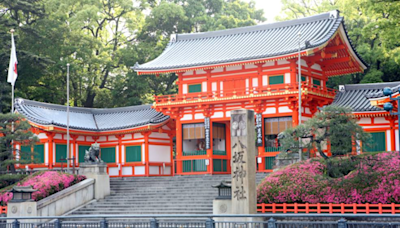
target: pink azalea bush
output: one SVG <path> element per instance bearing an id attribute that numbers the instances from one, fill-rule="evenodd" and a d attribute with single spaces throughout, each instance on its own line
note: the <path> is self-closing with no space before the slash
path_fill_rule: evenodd
<path id="1" fill-rule="evenodd" d="M 355 166 L 354 170 L 342 177 L 336 178 L 332 178 L 326 175 L 327 170 L 327 166 L 323 160 L 319 159 L 311 159 L 291 165 L 268 176 L 260 183 L 257 189 L 257 195 L 258 203 L 344 203 L 348 204 L 353 203 L 400 203 L 400 157 L 397 152 L 386 152 L 368 156 L 359 157 L 359 161 Z"/>
<path id="2" fill-rule="evenodd" d="M 63 173 L 55 171 L 45 171 L 43 172 L 39 172 L 31 175 L 26 178 L 17 184 L 19 186 L 32 186 L 33 188 L 39 190 L 32 194 L 33 200 L 38 201 L 46 197 L 64 189 L 81 181 L 87 178 L 81 175 L 75 175 Z M 7 205 L 7 202 L 12 199 L 12 193 L 8 192 L 5 190 L 0 190 L 0 205 Z"/>

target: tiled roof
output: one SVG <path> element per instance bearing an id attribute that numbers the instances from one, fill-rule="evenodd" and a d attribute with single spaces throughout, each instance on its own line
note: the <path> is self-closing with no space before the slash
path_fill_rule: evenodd
<path id="1" fill-rule="evenodd" d="M 300 45 L 302 51 L 317 47 L 327 42 L 335 33 L 343 22 L 343 17 L 339 17 L 339 11 L 334 11 L 300 19 L 274 23 L 216 31 L 202 33 L 186 34 L 177 34 L 172 36 L 170 42 L 162 54 L 155 59 L 149 62 L 140 65 L 136 63 L 133 69 L 140 71 L 163 70 L 199 66 L 205 66 L 223 63 L 229 63 L 241 61 L 262 59 L 280 56 L 298 52 L 299 47 L 298 38 L 299 31 L 302 35 Z"/>
<path id="2" fill-rule="evenodd" d="M 169 116 L 166 116 L 158 112 L 151 108 L 151 105 L 141 105 L 137 106 L 133 106 L 118 108 L 102 109 L 88 108 L 70 107 L 70 129 L 96 131 L 104 131 L 126 129 L 161 123 L 169 119 Z M 17 112 L 25 116 L 28 120 L 41 125 L 52 125 L 66 128 L 67 118 L 66 106 L 46 103 L 17 98 L 15 102 L 15 107 Z"/>
<path id="3" fill-rule="evenodd" d="M 337 105 L 351 108 L 354 112 L 371 111 L 383 111 L 377 107 L 371 106 L 369 99 L 370 98 L 380 97 L 383 96 L 382 90 L 386 87 L 395 88 L 400 88 L 400 82 L 388 82 L 386 83 L 378 83 L 360 84 L 356 84 L 340 86 L 339 91 L 336 95 L 335 99 L 331 105 Z"/>

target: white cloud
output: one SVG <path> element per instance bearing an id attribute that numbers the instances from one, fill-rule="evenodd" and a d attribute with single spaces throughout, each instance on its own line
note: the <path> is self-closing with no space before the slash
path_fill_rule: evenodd
<path id="1" fill-rule="evenodd" d="M 267 19 L 267 23 L 275 22 L 275 17 L 279 15 L 281 11 L 282 5 L 281 1 L 279 0 L 255 0 L 257 10 L 258 9 L 262 9 L 264 10 L 264 14 Z"/>

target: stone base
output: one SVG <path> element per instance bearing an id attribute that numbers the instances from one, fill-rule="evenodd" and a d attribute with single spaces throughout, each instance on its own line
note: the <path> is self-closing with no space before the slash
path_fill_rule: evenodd
<path id="1" fill-rule="evenodd" d="M 93 178 L 95 181 L 95 189 L 94 187 L 95 194 L 95 198 L 96 200 L 100 199 L 104 199 L 106 195 L 107 196 L 110 195 L 110 180 L 109 176 L 106 171 L 107 170 L 107 166 L 105 163 L 95 164 L 88 163 L 84 163 L 80 165 L 80 169 L 79 174 L 84 175 L 88 178 Z"/>
<path id="2" fill-rule="evenodd" d="M 37 209 L 37 202 L 32 201 L 30 202 L 9 202 L 8 205 L 7 217 L 34 217 L 38 216 Z M 21 220 L 20 222 L 29 223 L 33 223 L 38 222 L 37 220 L 33 219 L 29 219 L 25 220 Z M 15 221 L 14 220 L 7 220 L 7 223 L 11 223 Z"/>

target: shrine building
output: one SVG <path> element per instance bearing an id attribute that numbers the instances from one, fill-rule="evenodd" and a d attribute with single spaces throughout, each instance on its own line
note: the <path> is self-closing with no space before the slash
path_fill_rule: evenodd
<path id="1" fill-rule="evenodd" d="M 70 108 L 70 125 L 71 145 L 68 157 L 75 157 L 75 166 L 83 162 L 85 150 L 94 142 L 100 143 L 102 159 L 107 163 L 110 176 L 144 176 L 167 175 L 218 174 L 230 173 L 231 146 L 230 141 L 230 111 L 236 109 L 251 109 L 255 111 L 257 155 L 257 171 L 262 172 L 272 172 L 274 160 L 280 149 L 276 135 L 288 128 L 299 124 L 298 104 L 299 100 L 298 55 L 301 54 L 301 120 L 305 121 L 313 116 L 319 107 L 331 104 L 351 107 L 365 130 L 371 132 L 373 140 L 380 143 L 367 151 L 393 150 L 400 147 L 395 144 L 397 121 L 379 106 L 386 98 L 381 93 L 382 87 L 397 87 L 400 82 L 340 86 L 339 92 L 326 87 L 327 78 L 365 71 L 366 66 L 353 47 L 346 31 L 344 20 L 336 10 L 326 13 L 295 20 L 210 32 L 172 35 L 169 43 L 162 54 L 152 61 L 141 64 L 136 63 L 133 69 L 141 75 L 177 74 L 178 94 L 155 96 L 155 104 L 110 109 Z M 17 145 L 18 149 L 38 152 L 39 163 L 26 165 L 31 169 L 48 169 L 65 167 L 61 160 L 66 157 L 66 106 L 38 102 L 17 98 L 16 103 L 16 112 L 21 113 L 32 124 L 32 131 L 40 138 L 40 143 L 33 148 L 27 148 Z"/>

